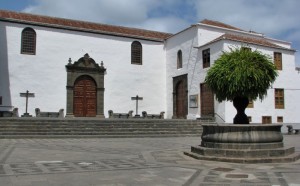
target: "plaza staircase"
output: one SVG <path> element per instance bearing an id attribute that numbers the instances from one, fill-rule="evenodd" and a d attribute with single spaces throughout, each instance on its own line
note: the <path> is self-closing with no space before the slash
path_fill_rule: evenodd
<path id="1" fill-rule="evenodd" d="M 0 138 L 90 138 L 92 137 L 99 138 L 136 137 L 169 137 L 196 136 L 200 137 L 202 133 L 202 125 L 203 121 L 195 120 L 171 119 L 101 119 L 81 118 L 71 119 L 63 118 L 64 119 L 51 118 L 0 118 Z M 207 122 L 213 122 L 212 120 Z"/>

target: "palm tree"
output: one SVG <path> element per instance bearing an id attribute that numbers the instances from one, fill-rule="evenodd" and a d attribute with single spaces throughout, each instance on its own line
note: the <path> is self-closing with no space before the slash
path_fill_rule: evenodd
<path id="1" fill-rule="evenodd" d="M 248 117 L 244 112 L 250 100 L 255 100 L 259 97 L 261 101 L 267 94 L 267 90 L 275 80 L 278 74 L 270 56 L 263 54 L 257 50 L 253 51 L 247 49 L 243 48 L 230 48 L 229 52 L 224 52 L 215 62 L 213 66 L 209 69 L 205 79 L 205 81 L 210 88 L 215 94 L 216 98 L 219 102 L 227 100 L 228 101 L 233 101 L 233 104 L 237 110 L 237 114 L 234 119 L 234 124 L 249 124 Z"/>

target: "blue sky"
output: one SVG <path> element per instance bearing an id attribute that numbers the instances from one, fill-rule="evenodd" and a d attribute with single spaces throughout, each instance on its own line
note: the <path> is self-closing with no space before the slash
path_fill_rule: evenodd
<path id="1" fill-rule="evenodd" d="M 300 0 L 0 0 L 0 9 L 26 12 L 30 13 L 88 21 L 148 29 L 166 32 L 175 33 L 206 18 L 226 23 L 240 28 L 246 30 L 253 30 L 257 32 L 262 33 L 269 37 L 292 42 L 292 47 L 298 51 L 300 48 L 300 13 L 299 9 L 300 5 Z M 297 51 L 296 56 L 297 65 L 300 66 L 300 55 Z"/>

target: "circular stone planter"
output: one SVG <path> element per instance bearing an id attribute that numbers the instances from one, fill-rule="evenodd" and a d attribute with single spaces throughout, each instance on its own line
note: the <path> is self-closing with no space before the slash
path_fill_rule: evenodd
<path id="1" fill-rule="evenodd" d="M 268 124 L 270 125 L 264 125 L 256 124 L 258 125 L 248 124 L 244 125 L 232 124 L 224 124 L 220 125 L 216 124 L 203 124 L 202 142 L 228 143 L 275 143 L 282 142 L 283 138 L 281 131 L 282 125 Z"/>
<path id="2" fill-rule="evenodd" d="M 237 124 L 202 124 L 203 129 L 201 145 L 191 147 L 191 152 L 185 152 L 183 153 L 194 158 L 203 160 L 220 161 L 240 163 L 268 163 L 293 162 L 300 158 L 300 154 L 295 152 L 294 147 L 284 147 L 283 141 L 283 137 L 281 130 L 282 125 L 274 124 L 268 124 L 264 125 L 260 124 L 246 124 L 241 125 Z"/>

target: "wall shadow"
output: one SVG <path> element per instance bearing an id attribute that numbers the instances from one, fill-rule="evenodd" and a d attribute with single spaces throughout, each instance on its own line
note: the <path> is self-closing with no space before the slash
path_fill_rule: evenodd
<path id="1" fill-rule="evenodd" d="M 0 24 L 0 71 L 0 97 L 2 97 L 2 104 L 0 104 L 0 112 L 3 111 L 10 111 L 14 108 L 12 105 L 11 95 L 10 88 L 9 69 L 8 62 L 8 49 L 7 45 L 8 45 L 6 29 L 6 25 L 4 24 Z"/>

